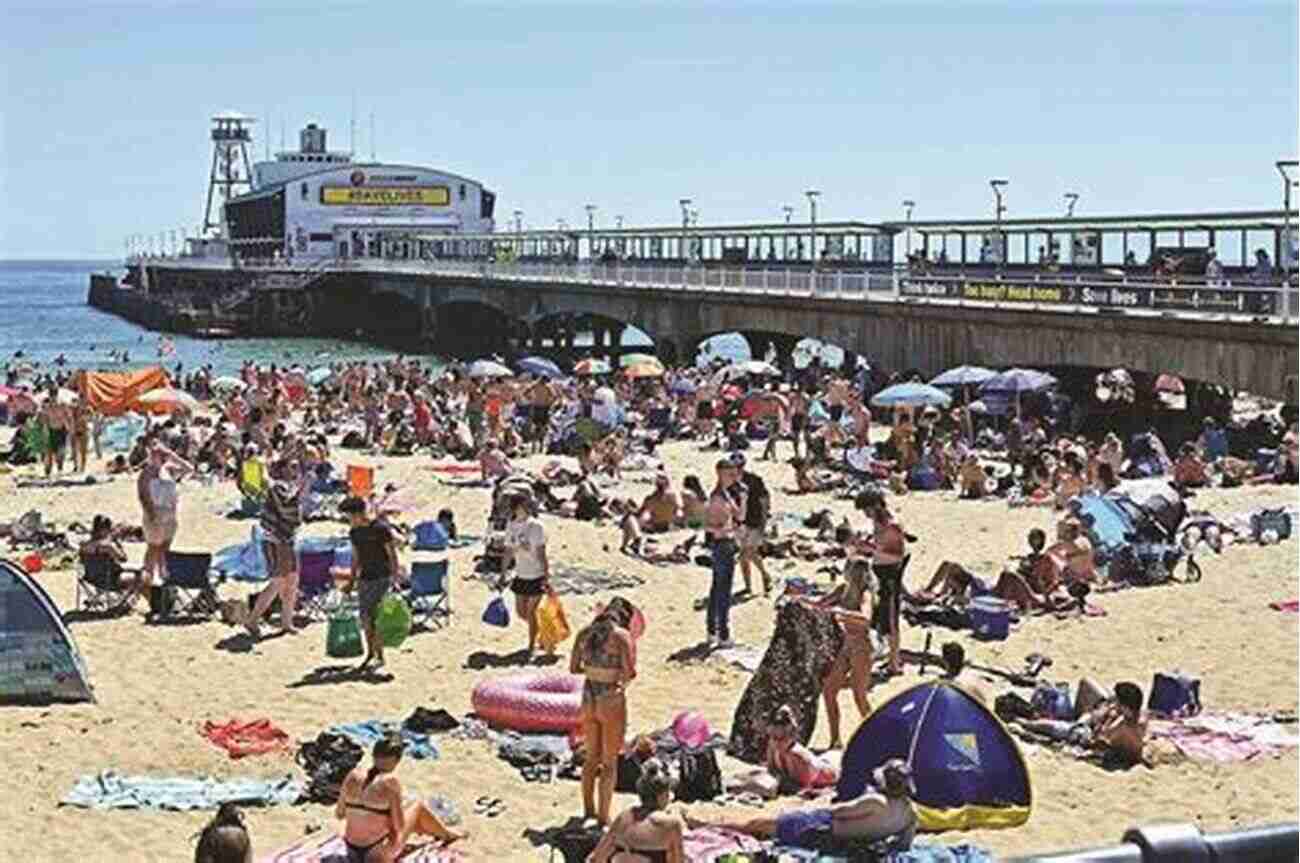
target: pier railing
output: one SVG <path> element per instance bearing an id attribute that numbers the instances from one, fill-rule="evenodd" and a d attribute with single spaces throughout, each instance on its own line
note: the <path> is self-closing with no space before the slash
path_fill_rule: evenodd
<path id="1" fill-rule="evenodd" d="M 316 258 L 292 260 L 240 261 L 240 270 L 289 270 L 312 274 L 305 284 L 328 272 L 380 272 L 615 287 L 783 296 L 865 302 L 896 302 L 1108 314 L 1136 314 L 1248 320 L 1291 324 L 1300 318 L 1300 297 L 1294 284 L 1260 284 L 1190 278 L 1172 280 L 1147 277 L 1088 278 L 1047 273 L 1032 275 L 917 275 L 900 268 L 891 273 L 795 269 L 726 269 L 622 263 L 568 262 L 498 262 L 443 259 Z M 230 269 L 230 262 L 180 258 L 151 265 Z"/>

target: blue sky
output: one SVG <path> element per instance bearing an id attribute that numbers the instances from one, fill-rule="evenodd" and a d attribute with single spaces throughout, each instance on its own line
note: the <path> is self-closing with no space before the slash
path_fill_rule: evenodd
<path id="1" fill-rule="evenodd" d="M 1065 190 L 1080 192 L 1079 214 L 1278 207 L 1282 185 L 1272 163 L 1297 151 L 1297 16 L 1295 2 L 941 2 L 827 4 L 787 2 L 399 4 L 45 4 L 39 9 L 0 9 L 0 81 L 0 257 L 118 256 L 128 233 L 195 226 L 200 219 L 208 165 L 207 117 L 228 107 L 271 119 L 272 149 L 308 120 L 330 127 L 332 147 L 347 147 L 351 99 L 358 103 L 359 152 L 370 155 L 369 113 L 375 114 L 380 159 L 432 165 L 479 178 L 498 193 L 499 214 L 521 208 L 530 227 L 585 223 L 583 203 L 596 203 L 603 224 L 622 214 L 628 224 L 673 224 L 683 195 L 696 199 L 701 224 L 780 219 L 783 203 L 808 216 L 802 189 L 820 188 L 819 219 L 898 219 L 903 198 L 916 199 L 915 218 L 971 218 L 992 213 L 988 177 L 1007 176 L 1009 216 L 1059 215 Z"/>

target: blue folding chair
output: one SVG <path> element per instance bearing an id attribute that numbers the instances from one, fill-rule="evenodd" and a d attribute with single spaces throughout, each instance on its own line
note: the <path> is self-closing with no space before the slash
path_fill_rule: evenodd
<path id="1" fill-rule="evenodd" d="M 431 622 L 436 626 L 449 621 L 452 612 L 449 593 L 449 563 L 447 559 L 432 561 L 415 561 L 411 563 L 411 578 L 406 597 L 412 612 L 412 621 L 414 625 L 426 625 Z"/>
<path id="2" fill-rule="evenodd" d="M 219 609 L 215 585 L 212 578 L 211 553 L 193 553 L 168 551 L 166 555 L 166 578 L 161 586 L 175 594 L 175 603 L 164 603 L 160 619 L 175 615 L 187 617 L 209 617 Z"/>

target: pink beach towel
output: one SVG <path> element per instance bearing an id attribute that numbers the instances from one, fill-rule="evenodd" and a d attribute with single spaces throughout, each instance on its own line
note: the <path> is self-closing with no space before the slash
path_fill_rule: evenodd
<path id="1" fill-rule="evenodd" d="M 259 863 L 345 863 L 348 859 L 345 844 L 340 836 L 333 835 L 323 838 L 319 836 L 306 838 L 276 853 L 259 858 Z M 430 844 L 416 847 L 408 845 L 404 853 L 397 858 L 402 863 L 462 863 L 468 858 L 456 848 Z"/>
<path id="2" fill-rule="evenodd" d="M 1286 749 L 1300 746 L 1300 737 L 1292 730 L 1265 717 L 1238 713 L 1206 714 L 1174 720 L 1152 720 L 1149 728 L 1151 737 L 1168 739 L 1186 756 L 1193 759 L 1225 763 L 1246 761 L 1261 755 L 1276 755 Z"/>
<path id="3" fill-rule="evenodd" d="M 714 828 L 700 828 L 686 832 L 683 836 L 685 859 L 691 863 L 710 863 L 723 854 L 759 851 L 764 846 L 759 841 L 746 835 Z"/>
<path id="4" fill-rule="evenodd" d="M 1270 603 L 1269 607 L 1274 610 L 1282 612 L 1295 613 L 1300 613 L 1300 598 L 1287 601 L 1275 602 Z"/>

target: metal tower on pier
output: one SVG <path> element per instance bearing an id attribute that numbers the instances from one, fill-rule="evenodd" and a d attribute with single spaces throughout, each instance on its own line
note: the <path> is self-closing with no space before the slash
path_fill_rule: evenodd
<path id="1" fill-rule="evenodd" d="M 221 208 L 225 201 L 243 191 L 251 191 L 252 170 L 247 148 L 251 140 L 251 124 L 255 122 L 254 118 L 234 112 L 225 112 L 212 117 L 211 139 L 213 143 L 213 155 L 203 223 L 203 234 L 208 234 L 222 225 Z M 214 194 L 220 196 L 215 217 L 213 212 Z"/>

